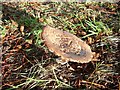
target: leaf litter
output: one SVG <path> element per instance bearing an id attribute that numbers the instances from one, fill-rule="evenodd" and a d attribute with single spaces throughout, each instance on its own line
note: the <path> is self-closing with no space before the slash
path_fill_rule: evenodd
<path id="1" fill-rule="evenodd" d="M 118 17 L 120 12 L 118 10 L 119 6 L 119 2 L 115 4 L 109 3 L 103 3 L 105 4 L 99 3 L 90 4 L 76 3 L 47 3 L 37 3 L 33 2 L 27 3 L 20 2 L 18 3 L 2 3 L 3 6 L 2 10 L 3 14 L 2 18 L 3 24 L 2 22 L 3 31 L 5 28 L 5 36 L 4 34 L 1 41 L 2 47 L 2 60 L 1 64 L 2 64 L 1 68 L 2 76 L 2 89 L 7 89 L 11 88 L 13 89 L 17 88 L 28 89 L 58 89 L 62 88 L 91 89 L 116 89 L 116 90 L 120 87 L 119 83 L 120 77 L 120 64 L 119 60 L 120 56 L 120 48 L 119 25 L 119 21 Z M 56 27 L 61 28 L 65 28 L 63 29 L 73 33 L 77 36 L 80 37 L 87 36 L 83 40 L 92 47 L 91 48 L 94 53 L 93 59 L 98 59 L 98 62 L 92 62 L 85 64 L 76 63 L 72 62 L 68 62 L 67 64 L 63 65 L 57 63 L 56 60 L 59 57 L 47 49 L 44 44 L 44 41 L 41 41 L 40 46 L 36 45 L 36 34 L 31 31 L 37 29 L 41 30 L 42 25 L 47 25 L 45 24 L 50 24 Z M 90 20 L 94 20 L 95 19 L 102 22 L 107 24 L 112 31 L 108 36 L 104 31 L 102 31 L 95 35 L 88 31 L 92 29 L 85 21 L 86 20 L 90 22 L 91 24 Z M 75 14 L 76 7 L 80 11 Z M 90 15 L 95 13 L 95 17 Z M 95 21 L 91 23 L 97 25 Z M 52 23 L 48 20 L 52 20 Z M 81 25 L 77 25 L 78 22 Z M 69 26 L 71 23 L 72 27 Z M 101 29 L 96 26 L 96 28 Z M 57 12 L 56 14 L 56 10 L 58 10 Z M 56 8 L 59 7 L 59 9 Z"/>

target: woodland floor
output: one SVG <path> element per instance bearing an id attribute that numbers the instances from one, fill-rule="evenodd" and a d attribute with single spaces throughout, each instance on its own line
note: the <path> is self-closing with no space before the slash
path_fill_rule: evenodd
<path id="1" fill-rule="evenodd" d="M 2 25 L 0 26 L 1 30 L 2 59 L 1 64 L 2 80 L 2 84 L 1 88 L 4 90 L 12 90 L 16 89 L 23 90 L 28 89 L 32 90 L 51 89 L 61 90 L 62 89 L 85 89 L 90 90 L 88 89 L 94 90 L 98 89 L 112 90 L 118 90 L 120 87 L 120 10 L 120 2 L 116 3 L 59 3 L 45 2 L 41 3 L 37 3 L 33 2 L 27 3 L 20 2 L 18 3 L 2 3 Z M 81 64 L 70 62 L 68 64 L 62 65 L 57 63 L 56 60 L 58 57 L 53 53 L 49 51 L 40 37 L 40 33 L 42 32 L 42 27 L 45 25 L 50 25 L 54 27 L 68 31 L 73 34 L 80 38 L 90 45 L 92 50 L 95 54 L 94 58 L 100 60 L 96 62 L 92 62 L 85 64 Z"/>

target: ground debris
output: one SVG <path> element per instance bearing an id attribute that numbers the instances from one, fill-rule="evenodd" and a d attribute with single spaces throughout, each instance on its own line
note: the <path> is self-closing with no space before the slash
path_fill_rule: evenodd
<path id="1" fill-rule="evenodd" d="M 28 2 L 10 3 L 4 2 L 2 10 L 3 13 L 2 18 L 2 38 L 0 43 L 2 46 L 2 54 L 1 52 L 2 59 L 1 64 L 2 64 L 1 68 L 2 78 L 2 90 L 13 88 L 11 89 L 20 89 L 18 88 L 27 89 L 55 89 L 64 88 L 69 87 L 67 88 L 84 89 L 113 89 L 117 90 L 120 85 L 119 80 L 120 82 L 120 59 L 119 61 L 120 55 L 120 39 L 119 34 L 120 36 L 119 13 L 120 15 L 119 8 L 119 3 L 94 3 L 90 4 L 80 3 L 56 3 L 48 2 L 40 3 Z M 94 53 L 94 57 L 93 58 L 99 60 L 96 62 L 90 62 L 86 64 L 77 63 L 69 62 L 64 65 L 58 64 L 55 60 L 60 58 L 48 50 L 41 38 L 38 38 L 40 34 L 42 29 L 41 30 L 42 25 L 46 25 L 46 24 L 68 31 L 73 34 L 82 39 L 91 46 L 91 48 Z"/>

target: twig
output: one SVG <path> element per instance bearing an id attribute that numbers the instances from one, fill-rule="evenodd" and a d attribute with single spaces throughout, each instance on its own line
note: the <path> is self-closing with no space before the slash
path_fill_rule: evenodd
<path id="1" fill-rule="evenodd" d="M 81 80 L 81 84 L 82 83 L 93 85 L 103 89 L 107 88 L 103 85 L 101 85 L 96 83 L 83 80 Z"/>

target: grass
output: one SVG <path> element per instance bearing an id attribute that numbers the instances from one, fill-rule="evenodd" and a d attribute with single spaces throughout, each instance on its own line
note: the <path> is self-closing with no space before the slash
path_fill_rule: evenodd
<path id="1" fill-rule="evenodd" d="M 119 59 L 118 61 L 119 53 L 118 42 L 120 41 L 118 36 L 119 30 L 118 23 L 119 25 L 119 13 L 118 9 L 117 4 L 107 3 L 78 3 L 68 2 L 70 3 L 55 2 L 49 3 L 51 2 L 37 3 L 22 3 L 17 4 L 12 3 L 12 4 L 8 3 L 3 5 L 3 23 L 0 27 L 2 29 L 1 36 L 2 34 L 3 55 L 2 53 L 3 59 L 2 61 L 3 65 L 2 64 L 3 83 L 2 88 L 9 90 L 21 88 L 24 89 L 34 89 L 38 88 L 43 89 L 56 89 L 65 88 L 86 89 L 118 89 L 119 85 L 119 73 L 120 75 L 119 68 Z M 100 60 L 97 62 L 91 62 L 86 65 L 82 64 L 71 63 L 63 65 L 56 63 L 56 55 L 50 52 L 44 44 L 40 36 L 42 29 L 44 25 L 47 25 L 68 31 L 73 34 L 87 42 L 91 47 L 93 52 L 95 52 L 95 58 Z M 90 37 L 93 43 L 89 43 L 89 39 Z M 111 14 L 112 11 L 116 14 Z M 114 24 L 114 20 L 116 21 Z M 10 60 L 12 57 L 12 61 Z"/>
<path id="2" fill-rule="evenodd" d="M 37 86 L 43 87 L 43 89 L 48 88 L 52 88 L 50 87 L 54 88 L 52 87 L 57 88 L 63 87 L 63 86 L 67 88 L 67 87 L 72 88 L 73 88 L 73 87 L 63 82 L 58 79 L 55 71 L 56 67 L 52 66 L 52 69 L 46 70 L 41 64 L 41 63 L 34 65 L 29 69 L 29 73 L 25 73 L 27 74 L 23 73 L 23 75 L 21 72 L 20 75 L 25 78 L 26 78 L 25 82 L 17 85 L 18 86 L 11 86 L 12 88 L 6 90 L 9 90 L 16 89 L 20 87 L 23 88 L 27 87 L 27 89 L 32 89 Z M 57 84 L 54 86 L 48 86 L 51 82 L 55 82 Z M 51 72 L 54 76 L 52 79 L 48 77 Z M 40 78 L 42 79 L 38 79 L 38 77 Z M 26 74 L 27 76 L 28 77 L 25 76 Z"/>
<path id="3" fill-rule="evenodd" d="M 106 25 L 102 22 L 101 21 L 97 21 L 97 22 L 89 20 L 85 20 L 85 22 L 88 26 L 88 29 L 85 30 L 89 33 L 91 33 L 81 38 L 85 38 L 93 35 L 99 35 L 101 33 L 105 33 L 103 34 L 109 35 L 111 32 L 110 27 L 109 29 L 108 25 Z"/>

